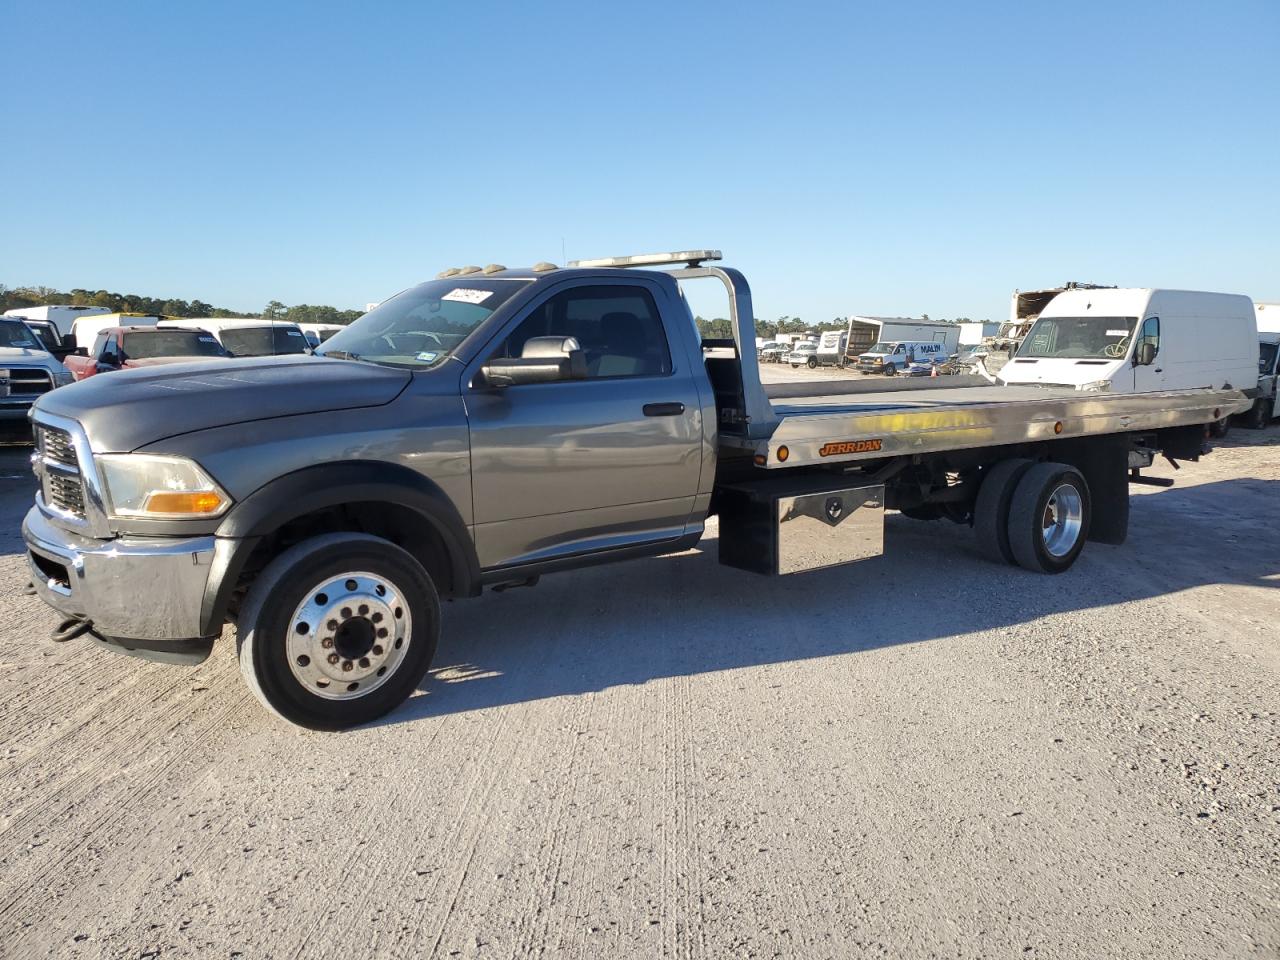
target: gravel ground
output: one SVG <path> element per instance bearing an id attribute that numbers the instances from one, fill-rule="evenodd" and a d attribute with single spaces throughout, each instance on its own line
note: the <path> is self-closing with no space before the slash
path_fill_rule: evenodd
<path id="1" fill-rule="evenodd" d="M 979 561 L 966 528 L 889 517 L 886 557 L 839 569 L 771 580 L 719 567 L 711 539 L 686 554 L 549 577 L 538 587 L 448 605 L 438 661 L 419 695 L 381 724 L 336 736 L 297 731 L 262 713 L 239 680 L 230 632 L 199 669 L 146 664 L 81 643 L 49 644 L 53 614 L 16 590 L 25 577 L 17 526 L 32 493 L 22 451 L 0 452 L 0 571 L 11 585 L 0 634 L 0 957 L 826 957 L 1259 958 L 1280 956 L 1280 543 L 1280 424 L 1262 434 L 1238 430 L 1207 460 L 1179 471 L 1173 489 L 1135 488 L 1131 540 L 1121 548 L 1091 544 L 1070 573 L 1041 577 Z"/>

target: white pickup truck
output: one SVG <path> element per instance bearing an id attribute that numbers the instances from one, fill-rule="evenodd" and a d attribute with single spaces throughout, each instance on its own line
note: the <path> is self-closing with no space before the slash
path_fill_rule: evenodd
<path id="1" fill-rule="evenodd" d="M 331 729 L 367 722 L 396 707 L 417 688 L 437 649 L 441 599 L 469 597 L 575 567 L 686 550 L 701 540 L 708 517 L 718 515 L 720 562 L 760 574 L 793 574 L 882 554 L 885 509 L 972 526 L 982 554 L 1039 573 L 1063 573 L 1090 540 L 1120 545 L 1129 527 L 1129 485 L 1156 456 L 1195 461 L 1206 452 L 1206 425 L 1250 407 L 1253 395 L 1234 382 L 1139 393 L 1093 393 L 1035 386 L 954 385 L 942 377 L 905 390 L 866 380 L 762 385 L 756 360 L 751 292 L 741 272 L 717 265 L 718 251 L 691 251 L 519 268 L 454 268 L 383 303 L 308 355 L 236 359 L 95 377 L 41 397 L 33 413 L 39 494 L 23 525 L 33 591 L 64 617 L 55 639 L 87 635 L 117 650 L 187 663 L 206 658 L 227 620 L 236 623 L 240 669 L 262 704 L 296 724 Z M 681 287 L 701 280 L 719 281 L 728 293 L 733 339 L 701 340 Z"/>

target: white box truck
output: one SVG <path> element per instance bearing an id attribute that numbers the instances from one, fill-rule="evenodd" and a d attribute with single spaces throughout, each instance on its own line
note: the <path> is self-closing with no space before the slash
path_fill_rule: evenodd
<path id="1" fill-rule="evenodd" d="M 1280 303 L 1254 303 L 1257 332 L 1262 333 L 1280 333 Z"/>

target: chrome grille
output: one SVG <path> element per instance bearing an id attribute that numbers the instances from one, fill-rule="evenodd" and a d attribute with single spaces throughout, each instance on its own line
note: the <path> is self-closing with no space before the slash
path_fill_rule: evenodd
<path id="1" fill-rule="evenodd" d="M 80 520 L 86 519 L 85 494 L 74 438 L 68 430 L 36 422 L 35 427 L 38 455 L 38 472 L 41 478 L 44 501 L 48 506 Z"/>
<path id="2" fill-rule="evenodd" d="M 79 518 L 84 518 L 85 514 L 84 494 L 81 479 L 78 474 L 64 474 L 56 470 L 48 470 L 45 481 L 48 505 L 70 513 Z"/>
<path id="3" fill-rule="evenodd" d="M 40 452 L 48 459 L 73 468 L 78 468 L 78 461 L 72 437 L 67 431 L 54 427 L 38 425 L 37 429 L 38 435 L 37 439 Z"/>

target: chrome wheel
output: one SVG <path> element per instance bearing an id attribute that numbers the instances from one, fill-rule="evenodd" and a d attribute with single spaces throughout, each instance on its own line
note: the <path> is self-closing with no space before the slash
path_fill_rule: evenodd
<path id="1" fill-rule="evenodd" d="M 1083 523 L 1084 509 L 1080 491 L 1072 484 L 1064 483 L 1057 486 L 1047 501 L 1042 521 L 1042 536 L 1045 549 L 1052 557 L 1059 558 L 1066 556 L 1078 542 Z"/>
<path id="2" fill-rule="evenodd" d="M 288 664 L 296 680 L 308 691 L 324 699 L 345 700 L 363 697 L 386 682 L 404 659 L 412 636 L 411 613 L 401 590 L 387 578 L 366 572 L 349 572 L 328 578 L 313 587 L 295 610 L 290 622 L 286 645 Z"/>

